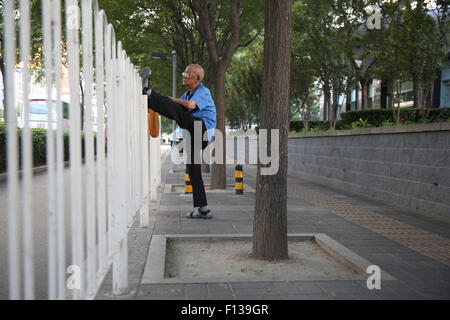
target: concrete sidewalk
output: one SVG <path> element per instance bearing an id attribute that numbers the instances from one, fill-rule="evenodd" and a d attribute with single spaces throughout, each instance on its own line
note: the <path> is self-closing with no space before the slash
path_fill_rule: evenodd
<path id="1" fill-rule="evenodd" d="M 282 300 L 313 299 L 322 300 L 345 299 L 450 299 L 450 222 L 422 213 L 407 211 L 376 201 L 335 190 L 298 177 L 288 177 L 288 233 L 324 233 L 365 259 L 376 265 L 396 279 L 381 282 L 381 289 L 368 290 L 366 280 L 347 280 L 239 282 L 161 284 L 149 284 L 142 281 L 152 235 L 177 234 L 252 234 L 255 193 L 246 191 L 240 197 L 231 192 L 208 192 L 208 203 L 215 217 L 211 220 L 186 219 L 185 214 L 192 210 L 192 197 L 177 193 L 168 193 L 166 186 L 172 184 L 184 185 L 184 173 L 182 167 L 174 173 L 169 173 L 169 158 L 165 158 L 163 166 L 162 187 L 158 188 L 158 202 L 152 204 L 150 215 L 151 227 L 141 230 L 137 220 L 129 233 L 129 274 L 130 294 L 114 298 L 111 287 L 112 279 L 110 270 L 95 299 L 111 299 L 200 300 L 213 299 L 222 300 L 261 299 Z M 256 190 L 256 170 L 254 166 L 244 165 L 244 183 Z M 227 185 L 234 185 L 234 165 L 227 165 Z M 205 184 L 209 184 L 209 173 L 204 173 Z"/>

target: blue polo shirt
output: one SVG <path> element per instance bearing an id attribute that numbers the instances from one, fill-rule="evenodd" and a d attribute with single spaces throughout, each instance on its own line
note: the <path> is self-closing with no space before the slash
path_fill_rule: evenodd
<path id="1" fill-rule="evenodd" d="M 192 93 L 188 90 L 179 98 L 186 100 L 194 100 L 196 103 L 196 109 L 189 110 L 193 116 L 201 119 L 204 121 L 206 129 L 216 129 L 216 108 L 209 89 L 203 85 L 202 81 L 197 88 Z M 214 134 L 214 130 L 208 130 L 208 138 L 210 142 Z"/>

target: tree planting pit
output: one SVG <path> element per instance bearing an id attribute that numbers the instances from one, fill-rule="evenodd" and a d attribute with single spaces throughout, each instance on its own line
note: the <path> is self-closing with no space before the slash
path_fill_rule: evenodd
<path id="1" fill-rule="evenodd" d="M 153 235 L 151 245 L 143 277 L 142 283 L 197 283 L 232 282 L 289 281 L 354 280 L 363 280 L 368 279 L 367 268 L 371 263 L 353 252 L 325 234 L 288 234 L 288 251 L 289 259 L 277 261 L 266 261 L 252 258 L 252 235 Z M 382 280 L 395 280 L 391 276 L 382 271 L 381 276 Z"/>

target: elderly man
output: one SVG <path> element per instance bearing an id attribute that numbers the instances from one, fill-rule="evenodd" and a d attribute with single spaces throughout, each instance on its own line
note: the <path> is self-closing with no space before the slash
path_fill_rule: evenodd
<path id="1" fill-rule="evenodd" d="M 187 130 L 190 134 L 191 139 L 190 144 L 190 162 L 186 166 L 187 172 L 191 181 L 193 190 L 193 206 L 198 208 L 187 214 L 187 218 L 195 218 L 212 219 L 212 212 L 208 207 L 204 185 L 201 170 L 201 162 L 194 155 L 199 154 L 200 150 L 194 149 L 197 145 L 204 149 L 212 139 L 214 130 L 216 126 L 216 108 L 209 89 L 203 85 L 204 71 L 200 65 L 194 64 L 188 66 L 182 74 L 183 78 L 183 85 L 188 89 L 179 99 L 174 97 L 165 97 L 160 95 L 151 88 L 150 83 L 150 79 L 151 71 L 149 67 L 145 67 L 141 74 L 143 85 L 143 94 L 148 95 L 148 108 L 152 109 L 158 113 L 176 121 L 180 128 Z M 195 137 L 194 132 L 194 124 L 196 121 L 201 122 L 202 133 L 201 137 Z M 203 141 L 202 137 L 207 130 L 208 134 L 208 142 Z M 194 144 L 194 137 L 198 139 L 202 139 L 201 143 Z"/>

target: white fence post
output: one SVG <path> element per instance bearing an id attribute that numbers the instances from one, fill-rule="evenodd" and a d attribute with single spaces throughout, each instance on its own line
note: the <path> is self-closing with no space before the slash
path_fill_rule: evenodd
<path id="1" fill-rule="evenodd" d="M 56 136 L 56 188 L 58 192 L 56 199 L 56 239 L 57 261 L 57 293 L 60 300 L 66 299 L 66 269 L 65 226 L 65 218 L 64 179 L 64 135 L 63 128 L 64 122 L 62 101 L 61 97 L 62 79 L 62 73 L 60 67 L 62 63 L 62 53 L 61 42 L 62 38 L 61 5 L 60 0 L 53 0 L 51 5 L 52 9 L 54 27 L 53 36 L 53 42 L 55 74 L 57 123 Z"/>
<path id="2" fill-rule="evenodd" d="M 52 32 L 53 12 L 51 5 L 50 0 L 43 0 L 42 7 L 44 42 L 44 55 L 45 75 L 47 91 L 47 106 L 52 106 L 47 108 L 48 121 L 46 141 L 47 149 L 47 160 L 48 196 L 48 298 L 52 300 L 56 299 L 57 295 L 57 288 L 56 231 L 56 181 L 55 146 L 53 122 L 53 75 L 52 71 L 55 68 L 53 56 L 53 36 Z"/>
<path id="3" fill-rule="evenodd" d="M 157 182 L 158 166 L 156 157 L 157 153 L 157 147 L 156 143 L 158 138 L 154 138 L 150 137 L 149 144 L 149 157 L 150 161 L 149 165 L 150 169 L 150 192 L 151 196 L 150 200 L 152 201 L 156 201 L 157 185 L 158 187 Z"/>
<path id="4" fill-rule="evenodd" d="M 156 185 L 159 186 L 157 187 L 161 186 L 162 179 L 161 157 L 161 130 L 158 137 L 155 139 L 157 139 L 156 144 L 156 156 L 155 154 L 157 166 Z M 161 120 L 160 116 L 158 116 L 160 131 L 161 129 Z"/>
<path id="5" fill-rule="evenodd" d="M 106 95 L 108 108 L 107 109 L 107 124 L 106 128 L 107 142 L 107 151 L 108 155 L 107 160 L 107 188 L 108 206 L 107 210 L 108 218 L 108 248 L 107 252 L 108 260 L 112 261 L 114 250 L 113 228 L 115 212 L 114 214 L 115 207 L 114 198 L 115 194 L 114 191 L 114 161 L 113 157 L 114 151 L 114 134 L 113 125 L 114 115 L 113 115 L 116 91 L 115 76 L 115 68 L 116 50 L 114 29 L 113 29 L 112 25 L 107 25 L 105 48 L 105 55 L 106 59 L 105 63 L 106 71 L 106 87 L 107 85 Z M 108 131 L 108 127 L 110 127 L 109 132 Z"/>
<path id="6" fill-rule="evenodd" d="M 82 29 L 83 55 L 84 93 L 84 104 L 85 111 L 84 115 L 85 145 L 85 163 L 86 217 L 87 253 L 86 259 L 87 265 L 87 295 L 92 297 L 95 293 L 96 277 L 96 263 L 95 214 L 95 182 L 94 159 L 94 146 L 92 122 L 93 116 L 92 106 L 93 72 L 93 38 L 92 40 L 93 29 L 92 0 L 82 0 Z"/>
<path id="7" fill-rule="evenodd" d="M 141 174 L 142 180 L 142 190 L 144 202 L 143 203 L 140 214 L 140 227 L 148 227 L 149 221 L 149 206 L 150 196 L 149 181 L 150 183 L 149 174 L 149 158 L 148 154 L 149 150 L 149 135 L 148 120 L 147 97 L 145 96 L 141 96 L 139 105 L 140 109 L 141 129 L 140 137 L 142 138 L 141 143 L 141 148 L 142 170 Z M 140 83 L 137 90 L 142 91 L 142 86 Z"/>
<path id="8" fill-rule="evenodd" d="M 17 206 L 18 188 L 18 148 L 17 125 L 15 102 L 15 88 L 13 79 L 14 75 L 14 67 L 16 63 L 16 55 L 14 11 L 14 0 L 6 0 L 4 3 L 4 26 L 5 46 L 4 50 L 5 64 L 6 82 L 4 86 L 6 94 L 7 126 L 8 126 L 7 141 L 7 166 L 8 188 L 8 253 L 9 257 L 8 261 L 9 279 L 10 292 L 9 293 L 10 299 L 20 299 L 21 293 L 20 268 L 20 264 L 18 228 Z"/>
<path id="9" fill-rule="evenodd" d="M 32 208 L 33 196 L 32 187 L 33 183 L 32 168 L 33 155 L 32 152 L 32 138 L 31 131 L 28 120 L 29 108 L 29 70 L 28 66 L 30 53 L 30 5 L 29 1 L 21 0 L 20 5 L 21 16 L 20 17 L 20 59 L 23 64 L 22 81 L 22 95 L 24 107 L 23 109 L 25 114 L 24 121 L 22 145 L 23 147 L 22 159 L 23 167 L 23 179 L 22 183 L 23 187 L 22 200 L 23 198 L 23 224 L 24 231 L 23 235 L 24 247 L 24 298 L 29 300 L 34 299 L 34 265 L 33 226 L 33 212 Z"/>
<path id="10" fill-rule="evenodd" d="M 103 84 L 105 80 L 104 57 L 103 53 L 107 54 L 106 48 L 103 35 L 106 30 L 106 18 L 104 11 L 100 11 L 96 17 L 95 29 L 96 51 L 96 77 L 97 83 L 96 90 L 97 112 L 97 138 L 96 142 L 97 150 L 97 214 L 98 249 L 98 267 L 97 272 L 99 276 L 99 281 L 101 281 L 103 273 L 107 273 L 105 269 L 107 264 L 106 259 L 107 255 L 106 220 L 106 174 L 105 151 L 105 142 L 104 107 L 105 89 Z"/>
<path id="11" fill-rule="evenodd" d="M 114 128 L 114 146 L 115 150 L 113 156 L 115 160 L 113 172 L 115 172 L 114 177 L 113 187 L 116 191 L 114 200 L 115 206 L 113 221 L 114 245 L 116 252 L 114 256 L 113 269 L 113 293 L 116 295 L 126 294 L 128 285 L 127 270 L 128 253 L 127 248 L 126 228 L 127 224 L 127 205 L 126 200 L 128 183 L 125 171 L 127 168 L 126 158 L 127 144 L 127 137 L 126 132 L 127 126 L 126 115 L 124 111 L 125 97 L 125 83 L 124 79 L 125 67 L 125 59 L 120 40 L 117 45 L 116 76 L 116 80 L 117 90 L 115 107 L 113 124 Z"/>
<path id="12" fill-rule="evenodd" d="M 76 0 L 66 0 L 66 21 L 68 60 L 69 70 L 70 102 L 69 116 L 70 120 L 70 131 L 69 140 L 70 156 L 71 200 L 72 248 L 72 264 L 78 267 L 80 271 L 81 280 L 79 289 L 72 289 L 72 294 L 74 299 L 84 298 L 85 287 L 84 256 L 84 239 L 83 216 L 84 210 L 82 210 L 83 199 L 82 194 L 82 170 L 81 147 L 80 88 L 80 74 L 79 51 L 80 46 L 79 39 L 80 20 L 78 4 Z"/>

